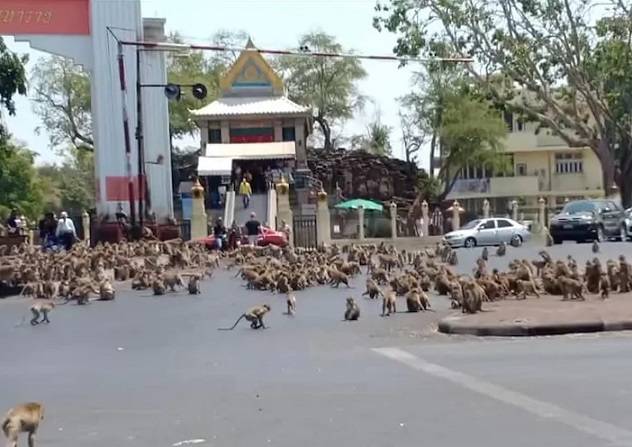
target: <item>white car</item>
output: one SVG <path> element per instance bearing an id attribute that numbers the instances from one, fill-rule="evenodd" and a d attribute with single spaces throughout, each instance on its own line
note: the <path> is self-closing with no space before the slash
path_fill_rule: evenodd
<path id="1" fill-rule="evenodd" d="M 458 230 L 450 232 L 444 235 L 444 239 L 451 247 L 464 247 L 469 248 L 477 246 L 492 245 L 498 245 L 502 242 L 517 247 L 529 239 L 531 235 L 529 231 L 528 227 L 508 218 L 486 218 L 474 220 L 469 222 Z"/>
<path id="2" fill-rule="evenodd" d="M 629 208 L 624 211 L 624 216 L 625 214 L 624 220 L 625 232 L 628 240 L 632 239 L 632 208 Z"/>

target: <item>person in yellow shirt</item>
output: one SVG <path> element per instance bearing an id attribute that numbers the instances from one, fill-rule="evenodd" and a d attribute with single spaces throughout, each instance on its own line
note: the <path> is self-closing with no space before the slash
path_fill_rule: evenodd
<path id="1" fill-rule="evenodd" d="M 239 193 L 242 197 L 244 208 L 248 208 L 252 191 L 250 183 L 247 181 L 245 177 L 244 177 L 241 182 L 239 188 Z"/>

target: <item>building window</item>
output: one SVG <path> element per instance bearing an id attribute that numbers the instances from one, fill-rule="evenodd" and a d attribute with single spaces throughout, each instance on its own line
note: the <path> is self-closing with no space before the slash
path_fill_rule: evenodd
<path id="1" fill-rule="evenodd" d="M 221 143 L 221 129 L 216 129 L 210 128 L 208 131 L 208 142 L 211 143 Z"/>
<path id="2" fill-rule="evenodd" d="M 506 124 L 508 131 L 511 132 L 513 131 L 513 115 L 512 113 L 508 111 L 504 111 L 503 114 L 503 118 Z"/>
<path id="3" fill-rule="evenodd" d="M 517 119 L 516 122 L 516 131 L 524 131 L 525 129 L 525 124 L 523 120 L 521 119 Z"/>
<path id="4" fill-rule="evenodd" d="M 565 153 L 559 153 L 555 154 L 555 174 L 572 174 L 583 173 L 583 163 L 582 156 L 581 152 L 569 152 Z"/>
<path id="5" fill-rule="evenodd" d="M 514 166 L 516 166 L 516 175 L 519 176 L 526 176 L 527 174 L 527 167 L 526 163 L 518 163 Z"/>
<path id="6" fill-rule="evenodd" d="M 283 127 L 282 130 L 282 141 L 295 141 L 295 127 Z"/>
<path id="7" fill-rule="evenodd" d="M 274 142 L 274 129 L 271 127 L 268 128 L 264 127 L 256 127 L 252 128 L 230 128 L 230 143 L 247 143 L 270 142 Z"/>

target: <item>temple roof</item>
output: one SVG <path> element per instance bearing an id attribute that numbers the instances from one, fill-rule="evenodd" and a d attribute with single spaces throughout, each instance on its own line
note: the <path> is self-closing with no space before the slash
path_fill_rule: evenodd
<path id="1" fill-rule="evenodd" d="M 285 116 L 289 115 L 304 116 L 310 115 L 310 109 L 295 103 L 283 96 L 278 96 L 274 97 L 227 97 L 219 98 L 211 103 L 200 109 L 195 110 L 191 112 L 194 117 L 217 117 L 247 115 L 276 115 Z"/>

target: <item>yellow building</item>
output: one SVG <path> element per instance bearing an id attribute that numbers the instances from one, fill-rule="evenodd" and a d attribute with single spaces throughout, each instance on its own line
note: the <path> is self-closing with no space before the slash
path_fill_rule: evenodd
<path id="1" fill-rule="evenodd" d="M 511 201 L 517 200 L 523 209 L 536 210 L 539 197 L 545 197 L 549 209 L 561 206 L 566 199 L 600 197 L 604 195 L 600 163 L 590 148 L 571 148 L 560 138 L 552 134 L 551 130 L 543 129 L 536 135 L 536 123 L 524 123 L 511 114 L 506 112 L 504 118 L 509 130 L 505 146 L 509 168 L 506 174 L 498 174 L 481 167 L 466 167 L 461 173 L 448 197 L 449 200 L 458 199 L 468 211 L 481 211 L 483 199 L 488 198 L 493 213 L 502 214 L 509 209 Z"/>

